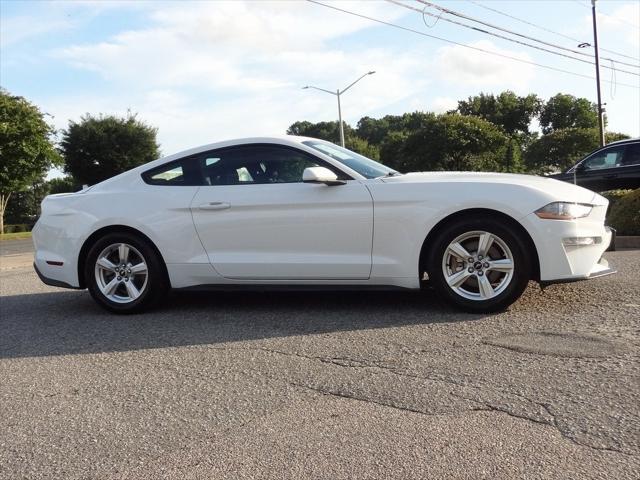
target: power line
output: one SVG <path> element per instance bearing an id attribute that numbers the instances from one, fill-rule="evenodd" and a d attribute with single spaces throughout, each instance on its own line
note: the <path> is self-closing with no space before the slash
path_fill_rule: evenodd
<path id="1" fill-rule="evenodd" d="M 448 9 L 424 0 L 415 0 L 425 5 L 434 8 L 441 12 L 478 23 L 486 26 L 518 37 L 537 42 L 550 47 L 566 51 L 578 55 L 587 57 L 591 59 L 592 55 L 568 48 L 517 32 L 480 20 L 465 14 Z M 593 65 L 595 64 L 591 61 L 581 59 L 574 56 L 554 51 L 549 49 L 511 38 L 467 24 L 454 20 L 443 17 L 442 20 L 470 29 L 515 43 L 556 55 Z M 435 17 L 433 14 L 402 3 L 396 0 L 387 0 L 393 3 L 424 14 Z M 639 65 L 614 60 L 621 64 L 640 69 Z M 633 75 L 640 76 L 639 73 L 618 69 L 617 71 Z M 603 59 L 614 61 L 613 59 L 603 57 Z M 609 69 L 612 67 L 604 67 Z"/>
<path id="2" fill-rule="evenodd" d="M 512 60 L 517 62 L 531 65 L 588 79 L 593 80 L 595 77 L 567 70 L 526 60 L 516 57 L 488 50 L 478 47 L 457 42 L 446 38 L 428 34 L 424 32 L 383 20 L 378 19 L 366 15 L 351 11 L 332 5 L 326 4 L 317 0 L 306 0 L 309 2 L 354 16 L 402 30 L 462 47 L 492 55 Z M 617 82 L 617 85 L 640 89 L 640 85 L 634 85 Z"/>
<path id="3" fill-rule="evenodd" d="M 506 17 L 534 27 L 546 32 L 553 34 L 578 43 L 585 43 L 584 41 L 547 28 L 529 21 L 488 6 L 474 0 L 466 0 L 479 7 Z M 640 61 L 640 58 L 628 55 L 604 48 L 601 48 L 601 50 L 618 56 Z"/>

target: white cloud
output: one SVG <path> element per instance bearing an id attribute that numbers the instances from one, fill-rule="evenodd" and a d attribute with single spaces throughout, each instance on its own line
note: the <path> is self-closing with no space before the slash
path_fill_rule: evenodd
<path id="1" fill-rule="evenodd" d="M 598 27 L 599 33 L 612 34 L 619 35 L 633 48 L 635 57 L 640 55 L 640 2 L 634 2 L 632 3 L 626 3 L 618 6 L 613 10 L 605 12 L 601 12 L 598 16 Z M 584 22 L 591 26 L 592 24 L 592 15 L 587 15 Z"/>
<path id="2" fill-rule="evenodd" d="M 421 51 L 398 52 L 385 48 L 343 48 L 334 45 L 343 37 L 371 26 L 371 22 L 359 20 L 304 2 L 203 2 L 190 4 L 189 10 L 174 4 L 150 12 L 150 26 L 140 29 L 126 31 L 99 43 L 72 46 L 53 52 L 54 57 L 78 68 L 95 72 L 109 82 L 119 95 L 101 94 L 98 99 L 90 95 L 52 99 L 46 107 L 61 117 L 76 119 L 85 111 L 123 114 L 129 108 L 151 124 L 159 127 L 159 137 L 165 153 L 229 137 L 275 133 L 281 134 L 296 120 L 330 120 L 337 117 L 336 98 L 322 92 L 300 89 L 309 84 L 329 89 L 343 88 L 368 70 L 376 70 L 376 74 L 365 78 L 341 98 L 345 121 L 353 122 L 369 112 L 420 93 L 427 83 L 427 65 Z M 342 2 L 341 6 L 371 15 L 394 19 L 400 12 L 381 2 Z"/>
<path id="3" fill-rule="evenodd" d="M 456 109 L 458 105 L 458 101 L 452 98 L 448 97 L 437 97 L 432 100 L 430 110 L 437 113 L 444 113 L 448 111 Z"/>
<path id="4" fill-rule="evenodd" d="M 534 66 L 523 63 L 517 63 L 513 60 L 490 55 L 458 45 L 441 47 L 437 52 L 432 69 L 438 73 L 441 80 L 462 85 L 471 85 L 481 87 L 490 86 L 496 88 L 508 88 L 516 90 L 525 90 L 529 85 L 534 75 Z M 469 44 L 470 46 L 525 60 L 531 61 L 529 55 L 523 52 L 503 49 L 496 46 L 489 40 L 482 40 Z"/>

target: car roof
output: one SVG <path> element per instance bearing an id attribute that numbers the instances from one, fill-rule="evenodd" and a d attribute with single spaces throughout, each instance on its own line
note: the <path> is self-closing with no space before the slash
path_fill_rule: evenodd
<path id="1" fill-rule="evenodd" d="M 203 145 L 175 153 L 158 159 L 153 162 L 159 164 L 176 159 L 179 159 L 188 156 L 197 154 L 211 150 L 232 146 L 247 144 L 264 143 L 273 143 L 285 145 L 295 146 L 305 141 L 313 140 L 318 141 L 318 139 L 309 137 L 289 135 L 271 135 L 273 136 L 252 137 L 236 138 Z"/>
<path id="2" fill-rule="evenodd" d="M 603 148 L 612 145 L 618 144 L 631 143 L 640 141 L 640 137 L 636 137 L 638 138 L 632 138 L 624 139 L 608 143 L 601 148 Z"/>

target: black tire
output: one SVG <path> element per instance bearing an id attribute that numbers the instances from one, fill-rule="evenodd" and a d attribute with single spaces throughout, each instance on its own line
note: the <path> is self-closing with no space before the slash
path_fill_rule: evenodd
<path id="1" fill-rule="evenodd" d="M 84 270 L 84 276 L 87 287 L 92 297 L 101 306 L 112 313 L 124 314 L 139 313 L 150 309 L 158 305 L 166 296 L 169 286 L 165 268 L 163 261 L 152 246 L 147 241 L 136 235 L 126 232 L 120 233 L 109 233 L 97 240 L 88 252 Z M 116 244 L 126 244 L 138 251 L 147 267 L 146 282 L 138 297 L 126 303 L 121 303 L 113 301 L 103 294 L 98 284 L 95 268 L 99 255 L 110 246 Z"/>
<path id="2" fill-rule="evenodd" d="M 430 282 L 437 292 L 450 303 L 465 311 L 475 313 L 490 313 L 504 310 L 519 298 L 525 289 L 531 277 L 531 264 L 526 245 L 516 230 L 510 227 L 508 221 L 486 216 L 477 218 L 469 217 L 459 218 L 447 224 L 439 231 L 430 246 L 425 267 L 428 274 Z M 496 237 L 506 245 L 511 252 L 513 268 L 509 282 L 504 281 L 504 286 L 495 290 L 501 292 L 491 298 L 482 299 L 478 281 L 483 274 L 486 279 L 497 276 L 496 285 L 500 285 L 499 279 L 506 278 L 506 274 L 480 269 L 474 271 L 472 276 L 462 284 L 463 293 L 459 293 L 447 283 L 444 269 L 449 265 L 446 261 L 445 256 L 450 259 L 449 246 L 454 240 L 472 232 L 487 232 Z M 461 270 L 475 267 L 478 261 L 470 262 L 471 258 L 475 259 L 477 252 L 473 252 L 473 240 L 469 240 L 472 254 Z M 468 294 L 467 289 L 473 293 L 474 281 L 478 298 L 468 298 L 462 295 Z M 499 253 L 502 249 L 496 241 L 490 252 Z M 460 270 L 460 263 L 456 266 Z"/>

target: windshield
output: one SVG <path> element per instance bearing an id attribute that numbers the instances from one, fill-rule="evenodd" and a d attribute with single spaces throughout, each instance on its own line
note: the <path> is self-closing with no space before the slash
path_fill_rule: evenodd
<path id="1" fill-rule="evenodd" d="M 387 176 L 401 175 L 400 173 L 386 166 L 368 158 L 329 142 L 312 140 L 314 141 L 305 141 L 302 143 L 338 161 L 368 179 Z"/>

